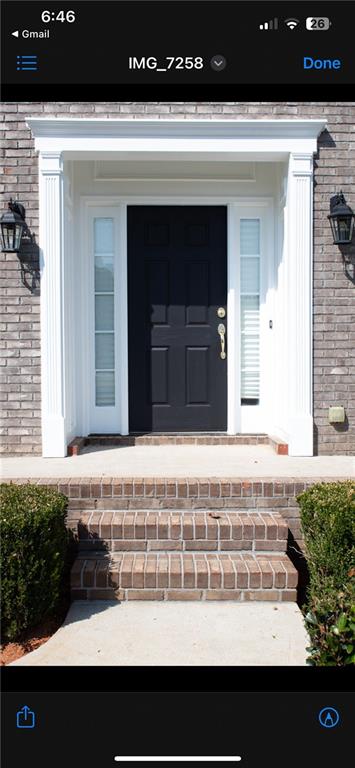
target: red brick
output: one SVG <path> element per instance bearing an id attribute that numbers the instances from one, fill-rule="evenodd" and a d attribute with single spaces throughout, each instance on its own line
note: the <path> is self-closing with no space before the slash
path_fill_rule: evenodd
<path id="1" fill-rule="evenodd" d="M 182 568 L 181 557 L 172 555 L 170 557 L 170 588 L 182 588 L 182 574 L 181 570 Z"/>
<path id="2" fill-rule="evenodd" d="M 125 555 L 122 563 L 120 575 L 121 585 L 122 588 L 128 588 L 132 587 L 132 571 L 133 567 L 134 557 L 130 555 Z"/>
<path id="3" fill-rule="evenodd" d="M 123 536 L 123 513 L 117 513 L 117 512 L 113 515 L 112 524 L 112 537 L 116 539 L 121 539 Z"/>
<path id="4" fill-rule="evenodd" d="M 166 592 L 166 599 L 174 601 L 193 601 L 202 599 L 202 592 L 198 590 L 193 589 L 183 590 L 179 590 L 168 589 Z"/>
<path id="5" fill-rule="evenodd" d="M 274 584 L 276 588 L 282 589 L 286 587 L 286 572 L 283 565 L 280 561 L 271 561 L 274 569 Z"/>
<path id="6" fill-rule="evenodd" d="M 192 556 L 188 556 L 186 555 L 183 560 L 183 587 L 186 589 L 191 589 L 195 587 L 195 571 L 194 560 Z"/>
<path id="7" fill-rule="evenodd" d="M 209 570 L 209 587 L 212 589 L 219 589 L 222 584 L 222 573 L 219 559 L 211 555 L 207 555 L 206 557 Z"/>
<path id="8" fill-rule="evenodd" d="M 83 567 L 85 562 L 84 560 L 76 559 L 71 569 L 71 587 L 73 588 L 82 587 L 82 575 Z"/>
<path id="9" fill-rule="evenodd" d="M 98 561 L 96 568 L 96 587 L 103 588 L 107 587 L 108 577 L 108 568 L 107 561 Z"/>
<path id="10" fill-rule="evenodd" d="M 297 593 L 296 589 L 293 589 L 289 590 L 282 590 L 280 594 L 281 601 L 296 601 L 297 599 Z"/>
<path id="11" fill-rule="evenodd" d="M 103 538 L 111 538 L 111 524 L 114 516 L 112 512 L 104 512 L 102 516 L 100 530 L 100 536 Z"/>
<path id="12" fill-rule="evenodd" d="M 216 540 L 214 541 L 201 540 L 197 541 L 194 540 L 190 541 L 185 541 L 185 551 L 191 550 L 202 551 L 212 551 L 218 549 L 218 543 Z"/>
<path id="13" fill-rule="evenodd" d="M 219 590 L 207 590 L 205 597 L 207 601 L 215 600 L 219 601 L 226 600 L 232 600 L 237 601 L 241 600 L 242 594 L 240 590 Z"/>
<path id="14" fill-rule="evenodd" d="M 241 589 L 247 589 L 249 584 L 249 573 L 245 563 L 240 560 L 232 560 L 236 575 L 236 586 Z"/>
<path id="15" fill-rule="evenodd" d="M 87 595 L 89 600 L 116 600 L 121 601 L 125 600 L 125 594 L 124 590 L 118 589 L 109 588 L 105 589 L 94 589 L 88 590 Z"/>
<path id="16" fill-rule="evenodd" d="M 151 513 L 150 513 L 147 518 L 146 525 L 146 535 L 148 539 L 155 539 L 157 538 L 158 528 L 158 518 L 157 514 Z"/>
<path id="17" fill-rule="evenodd" d="M 162 587 L 164 588 L 169 586 L 169 562 L 168 557 L 164 555 L 160 555 L 158 561 L 158 587 Z"/>
<path id="18" fill-rule="evenodd" d="M 105 497 L 112 497 L 113 493 L 113 487 L 112 482 L 109 478 L 104 478 L 102 482 L 102 496 Z"/>
<path id="19" fill-rule="evenodd" d="M 146 535 L 146 530 L 145 526 L 146 520 L 146 514 L 144 513 L 137 513 L 135 517 L 134 526 L 134 538 L 137 539 L 144 539 Z"/>
<path id="20" fill-rule="evenodd" d="M 113 497 L 122 497 L 123 493 L 123 484 L 120 482 L 113 482 L 112 487 L 112 493 Z"/>
<path id="21" fill-rule="evenodd" d="M 162 601 L 164 598 L 164 591 L 159 589 L 153 590 L 141 590 L 127 589 L 127 600 L 146 600 L 151 601 L 155 600 Z"/>
<path id="22" fill-rule="evenodd" d="M 196 583 L 197 587 L 204 588 L 208 588 L 208 570 L 207 563 L 204 556 L 197 555 L 195 556 L 196 578 Z"/>
<path id="23" fill-rule="evenodd" d="M 187 514 L 186 514 L 186 512 L 183 516 L 183 531 L 182 536 L 184 540 L 188 539 L 192 540 L 194 536 L 193 515 Z"/>
<path id="24" fill-rule="evenodd" d="M 122 551 L 123 552 L 132 551 L 143 552 L 147 550 L 147 541 L 143 540 L 137 540 L 121 540 L 113 541 L 112 546 L 113 551 L 116 552 Z"/>
<path id="25" fill-rule="evenodd" d="M 212 540 L 217 540 L 218 538 L 218 523 L 219 521 L 210 514 L 208 514 L 207 517 L 207 539 Z"/>
<path id="26" fill-rule="evenodd" d="M 186 482 L 182 482 L 178 480 L 177 485 L 177 496 L 178 498 L 182 498 L 187 497 L 187 484 Z"/>
<path id="27" fill-rule="evenodd" d="M 147 545 L 147 551 L 182 551 L 184 545 L 181 540 L 168 540 L 164 539 L 162 540 L 148 540 Z"/>
<path id="28" fill-rule="evenodd" d="M 144 588 L 157 588 L 157 557 L 148 555 L 146 559 L 145 565 L 144 582 Z"/>
<path id="29" fill-rule="evenodd" d="M 223 589 L 235 589 L 236 583 L 236 578 L 234 568 L 232 563 L 228 557 L 224 558 L 222 555 L 221 560 L 221 565 L 223 573 Z"/>
<path id="30" fill-rule="evenodd" d="M 258 563 L 260 567 L 261 571 L 261 587 L 264 589 L 271 589 L 274 584 L 274 575 L 273 570 L 266 558 L 265 560 L 258 558 Z"/>
<path id="31" fill-rule="evenodd" d="M 242 495 L 243 497 L 247 497 L 252 495 L 252 482 L 242 481 Z"/>
<path id="32" fill-rule="evenodd" d="M 168 539 L 169 537 L 169 522 L 170 518 L 169 514 L 165 513 L 162 513 L 158 518 L 158 538 L 161 539 Z"/>
<path id="33" fill-rule="evenodd" d="M 135 515 L 134 513 L 130 513 L 126 512 L 124 516 L 123 523 L 123 537 L 126 539 L 133 539 L 134 537 L 134 523 Z"/>
<path id="34" fill-rule="evenodd" d="M 170 530 L 171 538 L 174 539 L 180 539 L 182 534 L 182 523 L 181 516 L 177 514 L 172 514 L 171 517 Z"/>
<path id="35" fill-rule="evenodd" d="M 133 495 L 133 482 L 129 482 L 125 481 L 123 485 L 123 495 L 126 497 L 132 497 Z"/>
<path id="36" fill-rule="evenodd" d="M 279 601 L 280 595 L 277 590 L 265 590 L 261 589 L 259 590 L 251 590 L 243 593 L 243 597 L 245 601 Z"/>
<path id="37" fill-rule="evenodd" d="M 138 554 L 135 557 L 132 573 L 132 584 L 133 588 L 144 589 L 144 578 L 145 558 L 143 554 L 142 555 Z"/>
<path id="38" fill-rule="evenodd" d="M 261 584 L 261 571 L 259 565 L 257 561 L 250 557 L 250 558 L 244 557 L 244 561 L 249 571 L 249 587 L 252 589 L 256 589 L 260 588 Z"/>
<path id="39" fill-rule="evenodd" d="M 82 582 L 84 587 L 90 587 L 94 586 L 94 581 L 96 565 L 96 560 L 86 560 L 85 565 L 83 571 L 83 580 Z"/>

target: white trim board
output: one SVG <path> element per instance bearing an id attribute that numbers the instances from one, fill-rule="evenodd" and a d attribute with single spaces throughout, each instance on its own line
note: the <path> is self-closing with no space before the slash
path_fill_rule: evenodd
<path id="1" fill-rule="evenodd" d="M 175 138 L 208 138 L 212 137 L 221 138 L 249 138 L 258 139 L 267 137 L 278 138 L 302 138 L 315 139 L 326 126 L 326 120 L 304 119 L 248 119 L 244 120 L 228 119 L 199 119 L 179 120 L 163 119 L 85 118 L 28 117 L 26 120 L 35 138 L 78 138 L 93 137 L 97 138 L 126 137 L 161 138 L 167 134 Z"/>
<path id="2" fill-rule="evenodd" d="M 106 159 L 127 160 L 196 160 L 208 163 L 218 160 L 272 161 L 288 160 L 287 198 L 285 210 L 285 228 L 287 235 L 283 257 L 285 268 L 285 340 L 282 352 L 286 361 L 284 396 L 288 422 L 280 426 L 288 436 L 290 455 L 313 455 L 312 382 L 312 193 L 313 155 L 317 149 L 317 137 L 326 128 L 326 120 L 179 120 L 65 119 L 28 117 L 27 122 L 35 138 L 35 147 L 39 151 L 40 193 L 40 238 L 42 281 L 41 310 L 42 345 L 42 431 L 44 456 L 65 456 L 70 424 L 75 424 L 76 415 L 70 412 L 73 401 L 69 390 L 67 349 L 64 328 L 70 289 L 66 282 L 68 254 L 65 245 L 69 219 L 64 212 L 66 202 L 63 198 L 64 160 Z M 178 204 L 193 204 L 193 200 L 186 195 Z M 162 197 L 159 202 L 166 205 L 168 199 Z M 246 204 L 257 202 L 250 198 Z M 235 237 L 231 228 L 230 240 Z M 221 196 L 217 204 L 224 204 Z M 209 204 L 205 198 L 201 204 Z"/>
<path id="3" fill-rule="evenodd" d="M 71 158 L 84 158 L 90 155 L 92 159 L 106 159 L 102 153 L 115 153 L 116 159 L 131 159 L 136 152 L 135 159 L 146 160 L 157 159 L 205 160 L 211 163 L 214 159 L 275 160 L 285 159 L 290 151 L 309 154 L 316 152 L 318 136 L 326 126 L 326 121 L 312 120 L 173 120 L 72 119 L 42 118 L 28 117 L 26 121 L 35 139 L 35 148 L 41 152 L 57 152 L 59 148 Z"/>
<path id="4" fill-rule="evenodd" d="M 100 430 L 92 420 L 91 409 L 93 386 L 86 373 L 79 380 L 76 385 L 81 394 L 82 412 L 79 429 L 82 434 L 99 431 L 127 435 L 129 430 L 128 367 L 128 295 L 127 272 L 127 206 L 132 205 L 166 205 L 227 206 L 227 308 L 228 330 L 227 385 L 227 433 L 265 431 L 267 422 L 267 401 L 272 395 L 266 386 L 267 376 L 262 376 L 262 398 L 265 408 L 240 406 L 240 323 L 239 290 L 240 260 L 239 227 L 240 218 L 260 218 L 262 223 L 263 259 L 265 263 L 273 262 L 273 201 L 271 197 L 251 198 L 226 197 L 222 198 L 153 197 L 115 197 L 81 196 L 81 215 L 81 306 L 77 318 L 76 326 L 81 327 L 80 335 L 84 342 L 80 344 L 82 357 L 80 368 L 82 372 L 92 370 L 92 358 L 91 343 L 86 329 L 92 328 L 92 319 L 88 304 L 90 292 L 90 272 L 88 268 L 88 255 L 90 250 L 88 232 L 92 218 L 102 212 L 115 219 L 118 247 L 116 255 L 117 283 L 119 287 L 119 301 L 116 295 L 115 308 L 117 333 L 116 346 L 116 388 L 119 398 L 116 409 L 109 409 L 107 429 L 103 420 Z M 261 332 L 260 345 L 266 344 L 268 335 L 265 330 Z M 266 276 L 264 282 L 264 292 L 266 293 L 268 285 Z M 264 305 L 263 314 L 269 309 Z"/>

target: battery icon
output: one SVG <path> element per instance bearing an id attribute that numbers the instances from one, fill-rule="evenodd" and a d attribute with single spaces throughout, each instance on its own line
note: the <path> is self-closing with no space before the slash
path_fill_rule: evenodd
<path id="1" fill-rule="evenodd" d="M 325 31 L 329 29 L 331 25 L 331 20 L 327 17 L 307 17 L 306 22 L 306 29 L 310 31 Z"/>

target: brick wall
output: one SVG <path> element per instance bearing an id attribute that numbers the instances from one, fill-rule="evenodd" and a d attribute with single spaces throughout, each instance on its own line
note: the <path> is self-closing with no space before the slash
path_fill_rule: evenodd
<path id="1" fill-rule="evenodd" d="M 355 140 L 354 136 L 355 103 L 299 102 L 265 103 L 261 102 L 155 103 L 124 102 L 91 104 L 49 103 L 27 103 L 15 104 L 7 103 L 0 105 L 3 139 L 4 172 L 1 193 L 4 207 L 10 195 L 18 195 L 26 207 L 27 221 L 31 229 L 38 235 L 38 195 L 37 162 L 31 135 L 25 124 L 25 115 L 40 115 L 76 117 L 169 118 L 254 119 L 263 118 L 327 118 L 330 131 L 320 138 L 318 155 L 315 159 L 314 232 L 314 378 L 315 450 L 320 454 L 349 454 L 355 452 L 355 314 L 354 285 L 346 276 L 338 247 L 333 245 L 327 218 L 330 196 L 341 188 L 351 206 L 355 209 Z M 2 262 L 2 296 L 4 300 L 1 321 L 3 355 L 2 360 L 1 392 L 3 415 L 1 428 L 3 453 L 40 453 L 39 297 L 37 289 L 30 291 L 28 285 L 32 285 L 37 256 L 35 248 L 25 263 L 25 281 L 21 277 L 21 269 L 18 257 L 6 255 Z M 327 413 L 329 405 L 344 404 L 348 419 L 344 426 L 335 427 L 328 424 Z"/>

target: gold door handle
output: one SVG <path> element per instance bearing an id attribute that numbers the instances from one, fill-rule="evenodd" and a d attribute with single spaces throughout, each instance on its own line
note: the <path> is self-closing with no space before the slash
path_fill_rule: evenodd
<path id="1" fill-rule="evenodd" d="M 226 333 L 225 325 L 221 322 L 218 326 L 218 332 L 220 337 L 221 345 L 221 350 L 220 355 L 221 359 L 225 359 L 226 358 L 225 345 L 225 331 Z"/>

